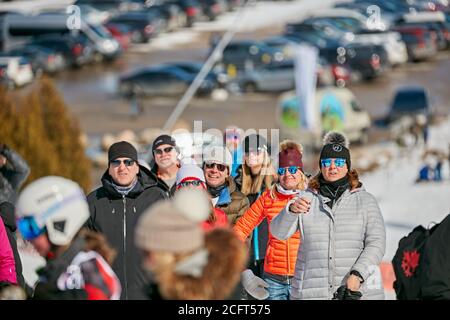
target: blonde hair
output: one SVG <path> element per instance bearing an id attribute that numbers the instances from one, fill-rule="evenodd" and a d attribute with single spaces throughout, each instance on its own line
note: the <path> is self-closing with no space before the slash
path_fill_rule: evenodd
<path id="1" fill-rule="evenodd" d="M 276 176 L 268 153 L 265 149 L 264 151 L 264 158 L 262 166 L 260 171 L 256 177 L 253 177 L 251 173 L 251 168 L 247 164 L 245 160 L 242 165 L 242 182 L 241 191 L 244 195 L 255 194 L 261 191 L 262 186 L 264 181 L 266 188 L 270 188 L 274 182 Z"/>

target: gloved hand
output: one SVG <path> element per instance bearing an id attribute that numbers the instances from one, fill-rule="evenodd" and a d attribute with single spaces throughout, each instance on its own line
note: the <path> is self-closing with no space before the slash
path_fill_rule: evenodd
<path id="1" fill-rule="evenodd" d="M 353 291 L 349 289 L 344 285 L 341 285 L 334 294 L 333 300 L 360 300 L 362 296 L 362 293 L 359 291 Z"/>
<path id="2" fill-rule="evenodd" d="M 248 293 L 256 299 L 260 300 L 264 300 L 269 297 L 269 293 L 267 289 L 266 289 L 269 285 L 262 279 L 254 275 L 254 273 L 249 269 L 244 270 L 241 275 L 242 277 L 242 282 L 243 286 Z"/>

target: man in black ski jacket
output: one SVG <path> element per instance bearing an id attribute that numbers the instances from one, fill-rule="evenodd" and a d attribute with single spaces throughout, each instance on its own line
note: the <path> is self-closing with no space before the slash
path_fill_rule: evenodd
<path id="1" fill-rule="evenodd" d="M 113 248 L 117 250 L 117 256 L 112 267 L 121 282 L 122 288 L 121 299 L 146 299 L 144 288 L 148 281 L 142 268 L 141 255 L 134 243 L 134 234 L 136 223 L 142 212 L 157 201 L 165 198 L 165 194 L 158 186 L 154 174 L 144 167 L 138 164 L 137 151 L 130 143 L 124 141 L 113 144 L 109 149 L 108 154 L 109 166 L 102 178 L 102 186 L 89 194 L 88 199 L 90 210 L 90 217 L 87 223 L 88 228 L 103 233 Z"/>

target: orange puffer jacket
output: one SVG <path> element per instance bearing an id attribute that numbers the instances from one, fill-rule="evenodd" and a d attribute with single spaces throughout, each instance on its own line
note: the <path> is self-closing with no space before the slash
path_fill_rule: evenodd
<path id="1" fill-rule="evenodd" d="M 250 236 L 254 228 L 260 224 L 263 219 L 267 217 L 269 225 L 272 219 L 281 212 L 289 200 L 295 197 L 295 195 L 284 195 L 278 192 L 276 188 L 273 190 L 274 198 L 270 195 L 270 190 L 266 190 L 239 219 L 233 229 L 240 239 L 244 241 Z M 298 248 L 300 244 L 300 233 L 297 231 L 292 237 L 287 240 L 282 241 L 274 238 L 270 232 L 269 226 L 269 235 L 264 265 L 264 271 L 272 274 L 293 276 L 294 274 Z"/>

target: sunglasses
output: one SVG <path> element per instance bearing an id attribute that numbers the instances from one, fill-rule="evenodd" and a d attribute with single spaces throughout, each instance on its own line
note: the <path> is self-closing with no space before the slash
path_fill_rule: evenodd
<path id="1" fill-rule="evenodd" d="M 17 220 L 17 226 L 24 240 L 32 240 L 44 233 L 46 227 L 40 228 L 38 225 L 35 219 L 35 217 L 31 216 L 27 216 Z"/>
<path id="2" fill-rule="evenodd" d="M 222 172 L 226 170 L 227 166 L 223 165 L 224 164 L 210 163 L 205 163 L 205 167 L 208 169 L 210 169 L 214 168 L 215 165 L 217 169 L 217 170 Z"/>
<path id="3" fill-rule="evenodd" d="M 122 161 L 126 167 L 129 167 L 133 165 L 137 161 L 130 159 L 128 159 L 122 160 L 117 159 L 115 160 L 110 161 L 110 164 L 115 168 L 119 167 L 121 165 Z"/>
<path id="4" fill-rule="evenodd" d="M 198 180 L 192 180 L 188 181 L 184 181 L 179 183 L 178 186 L 179 188 L 184 187 L 194 186 L 197 187 L 202 185 L 203 183 L 202 181 Z"/>
<path id="5" fill-rule="evenodd" d="M 156 149 L 155 148 L 154 153 L 158 155 L 162 155 L 164 151 L 164 153 L 169 153 L 175 148 L 173 147 L 165 147 L 167 148 L 160 149 Z"/>
<path id="6" fill-rule="evenodd" d="M 330 167 L 333 161 L 334 161 L 334 165 L 339 168 L 341 168 L 346 164 L 346 160 L 342 158 L 337 158 L 333 159 L 331 158 L 327 158 L 325 159 L 321 159 L 321 166 L 326 168 Z"/>
<path id="7" fill-rule="evenodd" d="M 282 176 L 283 175 L 288 171 L 291 174 L 296 174 L 299 169 L 301 170 L 300 167 L 295 166 L 291 166 L 289 167 L 282 167 L 278 169 L 278 175 Z"/>

